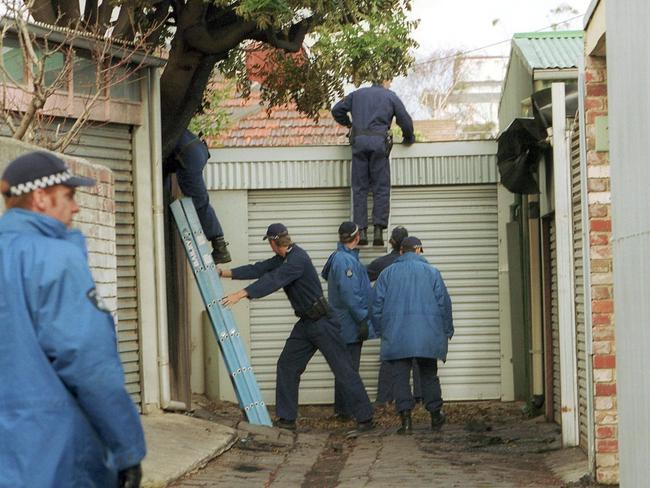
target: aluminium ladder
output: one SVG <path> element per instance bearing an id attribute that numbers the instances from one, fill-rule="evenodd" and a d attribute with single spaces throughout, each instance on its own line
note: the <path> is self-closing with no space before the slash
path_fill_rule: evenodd
<path id="1" fill-rule="evenodd" d="M 240 405 L 250 423 L 271 426 L 272 423 L 243 344 L 242 340 L 231 311 L 223 306 L 220 302 L 224 295 L 223 286 L 211 254 L 212 249 L 204 234 L 191 198 L 186 197 L 172 202 L 171 209 L 184 247 L 208 314 Z"/>

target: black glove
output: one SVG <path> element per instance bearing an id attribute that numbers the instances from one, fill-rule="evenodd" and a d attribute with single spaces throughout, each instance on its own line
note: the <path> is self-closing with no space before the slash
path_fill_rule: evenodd
<path id="1" fill-rule="evenodd" d="M 122 470 L 118 474 L 118 488 L 139 488 L 142 476 L 142 471 L 141 466 L 142 465 L 138 464 Z"/>
<path id="2" fill-rule="evenodd" d="M 415 142 L 415 138 L 414 137 L 409 139 L 404 138 L 402 142 L 402 145 L 406 146 L 410 146 L 411 145 Z"/>
<path id="3" fill-rule="evenodd" d="M 358 341 L 364 341 L 368 339 L 369 334 L 369 330 L 368 321 L 366 320 L 361 321 L 357 326 L 357 337 Z"/>

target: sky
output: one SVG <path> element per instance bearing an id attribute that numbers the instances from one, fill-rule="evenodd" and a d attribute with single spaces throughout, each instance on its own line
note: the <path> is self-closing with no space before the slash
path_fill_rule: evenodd
<path id="1" fill-rule="evenodd" d="M 477 48 L 510 39 L 514 33 L 540 30 L 559 20 L 580 16 L 571 23 L 570 28 L 582 30 L 583 24 L 583 16 L 592 0 L 413 0 L 412 19 L 420 19 L 420 23 L 413 36 L 420 45 L 415 54 L 418 59 L 426 58 L 437 49 L 460 49 L 465 50 Z M 509 43 L 503 43 L 480 52 L 484 54 L 498 54 L 509 55 Z M 569 12 L 553 15 L 549 11 L 561 5 L 566 5 L 578 11 L 578 14 Z"/>

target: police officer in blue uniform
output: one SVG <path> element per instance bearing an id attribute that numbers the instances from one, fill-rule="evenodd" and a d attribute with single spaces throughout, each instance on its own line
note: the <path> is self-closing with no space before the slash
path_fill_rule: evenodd
<path id="1" fill-rule="evenodd" d="M 371 430 L 373 413 L 369 399 L 359 375 L 355 370 L 340 333 L 340 325 L 334 317 L 326 300 L 316 271 L 308 254 L 300 247 L 293 243 L 286 227 L 281 222 L 269 225 L 264 239 L 268 241 L 275 255 L 267 260 L 226 270 L 219 270 L 222 276 L 240 280 L 258 280 L 239 291 L 225 296 L 221 302 L 226 306 L 232 306 L 243 298 L 256 299 L 264 297 L 283 288 L 298 319 L 277 362 L 276 401 L 277 427 L 295 429 L 298 410 L 298 398 L 300 378 L 310 360 L 318 349 L 322 352 L 351 407 L 358 426 L 351 436 Z"/>
<path id="2" fill-rule="evenodd" d="M 422 256 L 422 243 L 417 237 L 409 236 L 402 241 L 400 257 L 379 276 L 374 289 L 371 313 L 373 324 L 381 335 L 381 359 L 390 362 L 395 374 L 395 387 L 396 407 L 403 423 L 397 433 L 409 435 L 412 431 L 411 412 L 415 404 L 408 381 L 413 360 L 417 360 L 420 371 L 424 404 L 431 416 L 431 428 L 436 431 L 445 423 L 445 417 L 442 411 L 443 402 L 437 370 L 437 360 L 446 361 L 449 340 L 453 337 L 454 331 L 451 301 L 440 272 Z"/>
<path id="3" fill-rule="evenodd" d="M 87 252 L 83 235 L 70 227 L 74 216 L 79 210 L 74 197 L 76 187 L 95 185 L 93 180 L 72 175 L 63 161 L 50 152 L 32 152 L 19 157 L 8 165 L 0 181 L 0 188 L 8 211 L 0 218 L 0 487 L 138 487 L 141 476 L 140 462 L 145 455 L 145 441 L 139 415 L 124 385 L 124 375 L 118 352 L 115 326 L 111 315 L 98 295 L 87 262 Z"/>
<path id="4" fill-rule="evenodd" d="M 396 261 L 400 255 L 400 249 L 402 241 L 408 236 L 408 232 L 406 228 L 402 226 L 397 226 L 392 231 L 389 242 L 392 248 L 391 252 L 372 261 L 367 267 L 367 271 L 369 278 L 373 282 L 377 280 L 381 272 Z M 375 406 L 382 406 L 394 401 L 394 372 L 387 361 L 382 361 L 379 370 L 377 395 L 375 402 Z M 419 369 L 416 361 L 413 361 L 412 367 L 413 375 L 413 394 L 417 402 L 422 400 L 421 386 L 420 381 Z"/>
<path id="5" fill-rule="evenodd" d="M 210 154 L 205 142 L 188 130 L 185 130 L 182 135 L 172 154 L 167 160 L 164 166 L 165 176 L 175 171 L 178 184 L 184 195 L 192 198 L 200 222 L 206 238 L 211 242 L 213 248 L 212 257 L 216 264 L 231 262 L 231 257 L 225 241 L 224 232 L 213 208 L 210 203 L 207 188 L 203 176 L 203 171 L 208 161 Z"/>
<path id="6" fill-rule="evenodd" d="M 410 144 L 415 141 L 413 123 L 402 102 L 395 93 L 377 82 L 371 86 L 359 89 L 349 94 L 332 107 L 332 114 L 336 122 L 350 129 L 350 140 L 352 147 L 352 170 L 351 179 L 353 198 L 353 221 L 361 227 L 360 245 L 368 245 L 367 230 L 368 223 L 367 198 L 370 189 L 373 194 L 373 206 L 372 219 L 374 226 L 373 245 L 384 246 L 383 230 L 387 227 L 390 209 L 390 173 L 389 156 L 392 146 L 391 125 L 394 117 L 402 131 L 404 144 Z"/>
<path id="7" fill-rule="evenodd" d="M 348 221 L 341 224 L 338 230 L 339 242 L 337 246 L 337 251 L 331 254 L 323 269 L 321 275 L 328 283 L 328 300 L 341 326 L 341 334 L 349 352 L 355 371 L 359 371 L 361 353 L 363 342 L 370 337 L 369 308 L 371 292 L 370 281 L 364 266 L 359 260 L 357 247 L 360 239 L 360 229 L 358 225 Z M 336 380 L 335 385 L 335 399 L 334 410 L 337 417 L 344 419 L 352 417 L 352 406 L 348 404 L 340 381 Z"/>

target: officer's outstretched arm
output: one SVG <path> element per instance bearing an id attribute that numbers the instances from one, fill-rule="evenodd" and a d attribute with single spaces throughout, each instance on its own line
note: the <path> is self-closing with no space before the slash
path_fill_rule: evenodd
<path id="1" fill-rule="evenodd" d="M 75 399 L 107 447 L 112 451 L 118 470 L 137 465 L 145 455 L 144 437 L 138 413 L 124 386 L 124 375 L 118 354 L 115 327 L 110 313 L 106 310 L 97 294 L 94 283 L 82 252 L 77 248 L 67 247 L 62 249 L 56 262 L 49 262 L 40 279 L 38 296 L 31 305 L 38 342 L 56 373 Z"/>
<path id="2" fill-rule="evenodd" d="M 245 290 L 250 298 L 256 299 L 264 297 L 288 285 L 303 275 L 303 267 L 301 263 L 285 261 L 282 265 L 270 272 L 263 275 L 260 279 L 246 287 Z"/>

